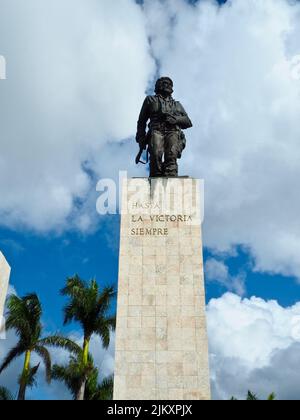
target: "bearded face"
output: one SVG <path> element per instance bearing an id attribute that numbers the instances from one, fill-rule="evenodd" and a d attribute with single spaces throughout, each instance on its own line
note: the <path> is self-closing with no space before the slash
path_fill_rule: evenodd
<path id="1" fill-rule="evenodd" d="M 164 96 L 169 96 L 173 94 L 173 81 L 169 78 L 162 78 L 158 80 L 156 84 L 155 91 L 157 94 L 161 94 Z"/>

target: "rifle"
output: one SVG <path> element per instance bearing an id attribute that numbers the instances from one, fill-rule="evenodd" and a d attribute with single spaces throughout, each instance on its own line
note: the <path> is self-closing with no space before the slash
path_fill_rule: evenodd
<path id="1" fill-rule="evenodd" d="M 138 166 L 139 163 L 143 164 L 147 164 L 149 161 L 149 151 L 147 147 L 148 146 L 148 142 L 147 135 L 144 140 L 139 143 L 140 145 L 140 149 L 135 161 Z M 143 153 L 147 148 L 147 155 L 146 162 L 143 162 L 141 159 Z"/>

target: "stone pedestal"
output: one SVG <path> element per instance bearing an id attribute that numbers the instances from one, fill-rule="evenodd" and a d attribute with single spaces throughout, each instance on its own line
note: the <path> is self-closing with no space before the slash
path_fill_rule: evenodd
<path id="1" fill-rule="evenodd" d="M 203 197 L 200 193 L 201 181 L 188 178 L 162 179 L 124 179 L 122 194 L 121 238 L 119 264 L 119 278 L 117 316 L 114 400 L 210 400 L 210 389 L 207 336 L 206 327 L 201 225 L 203 215 Z"/>
<path id="2" fill-rule="evenodd" d="M 11 269 L 2 253 L 0 252 L 0 330 L 1 328 L 1 323 L 4 311 L 5 302 L 7 294 L 9 281 L 10 273 Z"/>

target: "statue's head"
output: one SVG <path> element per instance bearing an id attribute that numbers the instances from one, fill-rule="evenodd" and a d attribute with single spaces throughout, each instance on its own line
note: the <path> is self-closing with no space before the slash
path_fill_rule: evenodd
<path id="1" fill-rule="evenodd" d="M 163 77 L 159 79 L 158 79 L 155 86 L 155 93 L 157 94 L 161 94 L 165 96 L 169 96 L 173 94 L 173 81 L 168 77 Z"/>

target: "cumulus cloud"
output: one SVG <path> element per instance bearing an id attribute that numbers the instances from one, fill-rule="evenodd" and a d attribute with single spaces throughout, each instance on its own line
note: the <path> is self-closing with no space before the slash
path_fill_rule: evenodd
<path id="1" fill-rule="evenodd" d="M 137 116 L 145 90 L 154 77 L 156 61 L 161 73 L 171 75 L 175 82 L 175 96 L 181 100 L 191 115 L 195 127 L 188 132 L 188 146 L 181 164 L 181 172 L 206 179 L 206 206 L 205 245 L 217 252 L 230 250 L 238 245 L 246 246 L 254 256 L 255 270 L 300 277 L 300 265 L 298 255 L 300 244 L 298 177 L 300 152 L 298 141 L 300 134 L 298 118 L 300 112 L 299 29 L 300 4 L 286 0 L 231 0 L 221 7 L 213 0 L 204 0 L 192 5 L 186 0 L 145 0 L 143 8 L 132 0 L 119 0 L 118 6 L 107 0 L 70 1 L 1 0 L 0 49 L 8 64 L 8 80 L 0 82 L 1 104 L 0 206 L 1 224 L 9 227 L 24 226 L 41 231 L 75 228 L 86 232 L 95 222 L 95 187 L 98 176 L 115 177 L 119 169 L 128 169 L 131 175 L 137 174 L 130 156 L 134 155 L 134 135 Z"/>
<path id="2" fill-rule="evenodd" d="M 209 258 L 205 264 L 205 277 L 207 282 L 211 282 L 218 283 L 223 286 L 227 288 L 227 290 L 235 292 L 239 295 L 244 295 L 246 291 L 245 284 L 246 277 L 245 273 L 241 273 L 236 276 L 233 276 L 230 274 L 228 266 L 222 261 L 218 260 L 214 258 Z"/>
<path id="3" fill-rule="evenodd" d="M 175 95 L 183 101 L 194 123 L 194 128 L 188 132 L 188 146 L 182 164 L 181 172 L 206 179 L 206 201 L 205 244 L 215 250 L 227 251 L 238 244 L 245 244 L 255 257 L 255 270 L 300 277 L 299 251 L 300 247 L 300 225 L 298 219 L 300 204 L 297 183 L 300 173 L 299 159 L 300 155 L 299 141 L 300 85 L 298 60 L 299 54 L 299 23 L 300 3 L 283 0 L 232 0 L 220 8 L 215 1 L 200 1 L 195 6 L 181 0 L 147 0 L 145 6 L 153 53 L 159 62 L 161 73 L 171 75 L 175 82 Z"/>
<path id="4" fill-rule="evenodd" d="M 234 293 L 228 293 L 220 298 L 211 300 L 207 307 L 207 316 L 209 343 L 211 378 L 213 400 L 227 400 L 234 396 L 243 400 L 249 389 L 264 400 L 271 392 L 275 392 L 278 399 L 284 400 L 299 399 L 300 378 L 298 370 L 294 368 L 300 364 L 300 302 L 290 308 L 283 308 L 275 301 L 266 301 L 259 298 L 243 299 Z M 109 350 L 104 350 L 101 341 L 98 337 L 93 337 L 90 348 L 102 379 L 112 374 L 114 370 L 114 357 L 115 335 L 113 333 Z M 41 364 L 38 376 L 38 387 L 28 392 L 28 399 L 71 399 L 70 394 L 63 384 L 54 381 L 50 387 L 44 381 L 44 368 Z M 17 380 L 22 368 L 22 359 L 20 358 L 6 371 L 0 376 L 0 385 L 4 385 L 17 394 Z M 0 341 L 0 362 L 11 348 L 18 340 L 13 332 L 9 332 L 6 340 Z M 64 364 L 68 363 L 68 354 L 65 350 L 55 349 L 51 351 L 53 363 Z M 68 335 L 75 341 L 82 345 L 82 337 L 76 332 Z M 32 363 L 37 364 L 40 360 L 34 355 Z"/>
<path id="5" fill-rule="evenodd" d="M 46 0 L 42 2 L 35 0 L 0 0 L 0 49 L 7 61 L 7 79 L 0 84 L 1 130 L 0 177 L 0 208 L 1 224 L 10 227 L 24 226 L 39 231 L 59 230 L 74 227 L 84 231 L 89 229 L 95 209 L 95 198 L 90 197 L 96 186 L 91 174 L 95 177 L 106 174 L 113 156 L 109 155 L 109 160 L 103 160 L 102 156 L 109 144 L 128 138 L 134 130 L 139 109 L 148 82 L 154 70 L 154 63 L 148 51 L 148 44 L 143 15 L 139 6 L 133 0 L 119 0 L 118 7 L 110 0 L 63 0 Z"/>
<path id="6" fill-rule="evenodd" d="M 207 310 L 212 386 L 214 399 L 228 399 L 232 396 L 244 399 L 248 390 L 257 393 L 260 398 L 265 398 L 274 391 L 279 399 L 299 399 L 299 388 L 300 382 L 299 373 L 295 367 L 299 365 L 300 357 L 300 302 L 289 308 L 283 308 L 275 301 L 266 301 L 254 297 L 242 300 L 239 296 L 227 292 L 222 298 L 210 300 Z"/>

